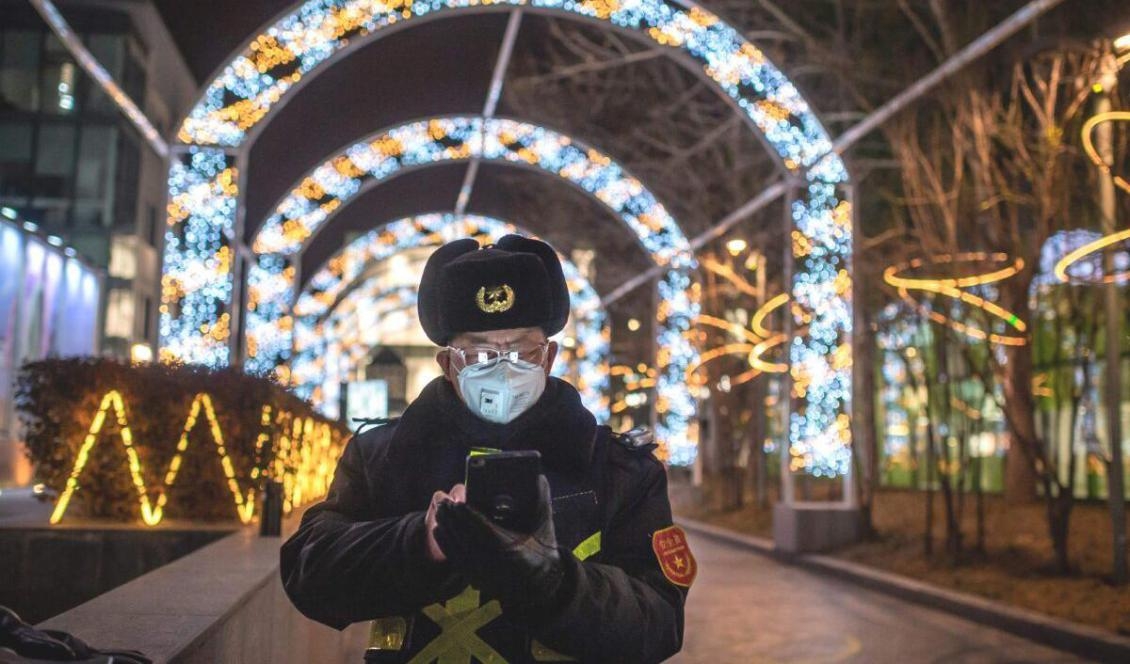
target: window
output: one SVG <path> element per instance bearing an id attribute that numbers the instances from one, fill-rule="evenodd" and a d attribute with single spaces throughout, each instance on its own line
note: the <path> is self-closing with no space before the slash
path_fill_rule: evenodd
<path id="1" fill-rule="evenodd" d="M 149 340 L 151 333 L 152 301 L 149 297 L 143 297 L 143 310 L 142 337 Z"/>
<path id="2" fill-rule="evenodd" d="M 36 184 L 36 195 L 47 198 L 62 198 L 67 194 L 68 184 L 73 176 L 76 129 L 71 125 L 43 124 L 40 128 L 35 162 Z"/>
<path id="3" fill-rule="evenodd" d="M 137 216 L 140 158 L 138 143 L 131 131 L 118 131 L 116 158 L 116 174 L 114 182 L 113 221 L 114 227 L 128 229 L 129 232 L 136 232 L 138 222 Z"/>
<path id="4" fill-rule="evenodd" d="M 111 289 L 108 294 L 106 314 L 105 335 L 109 337 L 132 338 L 134 323 L 135 305 L 133 291 L 125 289 Z"/>
<path id="5" fill-rule="evenodd" d="M 121 74 L 125 57 L 125 40 L 121 35 L 97 34 L 89 37 L 87 41 L 87 45 L 95 59 L 106 68 L 115 81 L 121 82 Z M 87 78 L 85 108 L 89 112 L 106 115 L 115 116 L 118 112 L 117 107 L 96 82 Z M 140 104 L 142 100 L 133 100 Z"/>
<path id="6" fill-rule="evenodd" d="M 76 197 L 80 199 L 100 199 L 111 187 L 116 148 L 116 131 L 114 127 L 85 125 L 80 139 L 78 169 L 76 179 Z"/>
<path id="7" fill-rule="evenodd" d="M 148 243 L 153 247 L 157 247 L 158 239 L 158 232 L 161 226 L 161 220 L 159 216 L 157 207 L 153 205 L 147 205 L 147 217 L 146 238 Z"/>
<path id="8" fill-rule="evenodd" d="M 76 66 L 62 42 L 52 34 L 47 37 L 44 59 L 40 73 L 39 90 L 40 110 L 45 113 L 59 115 L 70 115 L 75 111 L 74 96 L 78 73 Z"/>
<path id="9" fill-rule="evenodd" d="M 39 73 L 41 32 L 29 30 L 5 30 L 2 34 L 2 51 L 0 51 L 0 108 L 8 107 L 26 111 L 36 111 L 39 107 L 39 92 L 37 85 Z"/>
<path id="10" fill-rule="evenodd" d="M 137 258 L 134 238 L 130 236 L 115 236 L 112 240 L 109 266 L 108 271 L 111 277 L 130 280 L 135 278 L 137 273 Z"/>
<path id="11" fill-rule="evenodd" d="M 32 161 L 32 123 L 16 121 L 14 122 L 0 122 L 0 193 L 8 195 L 26 195 L 25 185 Z"/>

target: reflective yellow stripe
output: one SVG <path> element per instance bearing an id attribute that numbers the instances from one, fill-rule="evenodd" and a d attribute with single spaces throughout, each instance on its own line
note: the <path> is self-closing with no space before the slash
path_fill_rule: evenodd
<path id="1" fill-rule="evenodd" d="M 368 650 L 399 651 L 403 649 L 407 631 L 407 623 L 403 617 L 393 616 L 395 617 L 379 618 L 371 621 Z"/>
<path id="2" fill-rule="evenodd" d="M 601 539 L 602 535 L 601 531 L 597 531 L 577 545 L 573 550 L 574 556 L 579 560 L 583 561 L 600 552 L 601 548 Z"/>
<path id="3" fill-rule="evenodd" d="M 476 631 L 502 614 L 501 606 L 495 600 L 479 607 L 480 596 L 478 591 L 469 586 L 462 593 L 443 604 L 434 604 L 424 608 L 421 612 L 440 627 L 441 633 L 410 660 L 410 664 L 459 664 L 471 662 L 472 657 L 485 664 L 506 664 L 506 660 L 478 636 Z M 402 650 L 407 630 L 404 618 L 394 617 L 374 620 L 371 625 L 369 648 L 375 650 Z M 602 532 L 598 531 L 574 547 L 573 553 L 576 558 L 583 561 L 597 554 L 601 550 Z M 553 650 L 534 640 L 531 644 L 531 655 L 538 662 L 563 662 L 576 660 Z"/>
<path id="4" fill-rule="evenodd" d="M 597 531 L 573 548 L 573 555 L 579 560 L 583 561 L 599 553 L 601 549 L 602 537 L 601 531 Z M 553 662 L 576 661 L 571 657 L 557 652 L 545 646 L 534 639 L 531 644 L 531 655 L 537 662 Z"/>
<path id="5" fill-rule="evenodd" d="M 479 447 L 475 447 L 470 450 L 469 456 L 474 457 L 492 454 L 496 454 L 501 452 L 501 450 L 494 448 Z"/>
<path id="6" fill-rule="evenodd" d="M 422 613 L 440 627 L 441 633 L 410 660 L 409 664 L 470 664 L 472 658 L 484 664 L 507 664 L 507 660 L 479 637 L 476 631 L 495 619 L 503 613 L 499 602 L 495 599 L 479 607 L 480 596 L 478 591 L 469 586 L 460 595 L 443 604 L 433 604 L 422 609 Z"/>

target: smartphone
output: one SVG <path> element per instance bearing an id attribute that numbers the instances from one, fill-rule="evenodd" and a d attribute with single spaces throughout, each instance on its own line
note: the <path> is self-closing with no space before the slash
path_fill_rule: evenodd
<path id="1" fill-rule="evenodd" d="M 540 453 L 536 451 L 508 451 L 495 453 L 469 455 L 466 459 L 466 475 L 465 479 L 467 503 L 498 526 L 518 532 L 529 533 L 536 529 L 539 494 L 538 477 L 541 473 Z"/>

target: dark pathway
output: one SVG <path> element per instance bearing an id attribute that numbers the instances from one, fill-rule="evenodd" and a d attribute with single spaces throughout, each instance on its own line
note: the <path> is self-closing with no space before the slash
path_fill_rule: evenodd
<path id="1" fill-rule="evenodd" d="M 970 621 L 867 590 L 853 584 L 779 563 L 767 557 L 692 535 L 691 544 L 701 569 L 688 599 L 685 649 L 670 662 L 724 664 L 829 664 L 835 662 L 912 664 L 916 663 L 1079 662 L 1079 658 Z"/>

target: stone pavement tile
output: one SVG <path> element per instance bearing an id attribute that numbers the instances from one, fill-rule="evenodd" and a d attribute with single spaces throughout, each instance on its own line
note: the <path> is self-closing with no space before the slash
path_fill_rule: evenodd
<path id="1" fill-rule="evenodd" d="M 845 662 L 874 664 L 1040 662 L 1052 663 L 1085 661 L 1071 655 L 940 612 L 870 591 L 848 582 L 813 573 L 711 540 L 691 536 L 691 544 L 701 569 L 688 598 L 685 649 L 670 662 L 685 664 L 757 664 L 788 663 L 827 664 Z"/>

